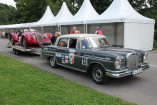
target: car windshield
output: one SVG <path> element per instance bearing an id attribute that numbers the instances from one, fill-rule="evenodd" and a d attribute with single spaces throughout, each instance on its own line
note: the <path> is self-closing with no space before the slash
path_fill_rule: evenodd
<path id="1" fill-rule="evenodd" d="M 109 42 L 108 41 L 105 37 L 85 37 L 81 39 L 81 45 L 82 49 L 95 48 L 102 48 L 110 46 Z"/>

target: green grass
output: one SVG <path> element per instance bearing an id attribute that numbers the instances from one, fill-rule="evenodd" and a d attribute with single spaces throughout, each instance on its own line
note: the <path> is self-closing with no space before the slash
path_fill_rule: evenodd
<path id="1" fill-rule="evenodd" d="M 157 50 L 157 40 L 154 40 L 154 50 Z"/>
<path id="2" fill-rule="evenodd" d="M 85 105 L 132 105 L 132 104 L 125 102 L 118 98 L 114 98 L 110 96 L 94 90 L 82 85 L 69 81 L 57 76 L 55 76 L 44 71 L 28 65 L 21 62 L 17 60 L 1 55 L 0 56 L 0 105 L 21 105 L 25 104 L 26 105 L 63 105 L 61 104 L 68 105 L 74 105 L 78 104 Z"/>

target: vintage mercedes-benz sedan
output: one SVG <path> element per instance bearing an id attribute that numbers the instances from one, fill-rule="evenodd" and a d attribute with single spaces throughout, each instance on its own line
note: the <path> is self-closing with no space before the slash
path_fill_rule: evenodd
<path id="1" fill-rule="evenodd" d="M 87 73 L 91 73 L 92 79 L 93 79 L 95 83 L 100 84 L 105 83 L 108 81 L 108 77 L 119 78 L 131 75 L 135 75 L 143 72 L 143 70 L 148 68 L 149 64 L 147 63 L 147 59 L 148 53 L 144 51 L 132 49 L 128 49 L 115 47 L 111 47 L 110 43 L 104 35 L 90 34 L 73 34 L 69 35 L 63 35 L 59 37 L 54 45 L 55 46 L 43 46 L 42 49 L 42 57 L 48 60 L 49 60 L 50 65 L 53 67 L 57 67 L 57 65 L 63 66 L 66 67 L 83 72 Z"/>

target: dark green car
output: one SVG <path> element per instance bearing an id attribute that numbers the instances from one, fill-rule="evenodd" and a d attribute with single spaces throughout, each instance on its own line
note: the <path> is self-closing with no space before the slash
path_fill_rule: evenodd
<path id="1" fill-rule="evenodd" d="M 68 68 L 72 68 L 72 69 L 87 73 L 90 72 L 95 83 L 99 84 L 106 83 L 108 79 L 108 77 L 119 78 L 131 75 L 135 75 L 143 72 L 143 70 L 148 68 L 149 64 L 147 63 L 147 59 L 148 53 L 144 51 L 132 49 L 127 49 L 114 47 L 110 47 L 110 44 L 107 39 L 104 35 L 88 34 L 78 34 L 72 35 L 63 35 L 59 37 L 54 45 L 55 46 L 43 46 L 42 49 L 42 57 L 48 60 L 49 60 L 50 65 L 53 67 L 57 67 L 57 65 L 63 66 Z"/>

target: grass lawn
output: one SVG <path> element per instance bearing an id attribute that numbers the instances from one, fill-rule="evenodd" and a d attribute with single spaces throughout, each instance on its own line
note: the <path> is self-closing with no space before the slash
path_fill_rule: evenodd
<path id="1" fill-rule="evenodd" d="M 0 56 L 0 105 L 24 105 L 22 104 L 29 105 L 60 105 L 64 104 L 69 105 L 79 104 L 84 105 L 132 105 L 132 104 L 125 102 L 118 98 L 114 98 L 110 96 L 94 90 L 82 85 L 69 81 L 57 76 L 55 76 L 44 71 L 28 65 L 21 62 L 17 60 L 1 55 Z"/>
<path id="2" fill-rule="evenodd" d="M 154 40 L 154 50 L 157 50 L 157 40 Z"/>

